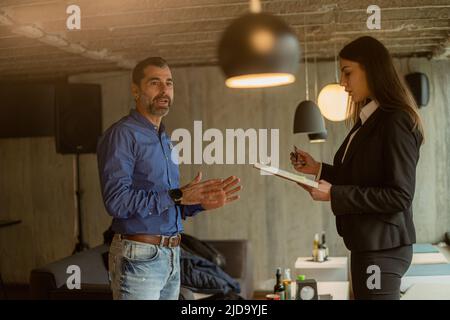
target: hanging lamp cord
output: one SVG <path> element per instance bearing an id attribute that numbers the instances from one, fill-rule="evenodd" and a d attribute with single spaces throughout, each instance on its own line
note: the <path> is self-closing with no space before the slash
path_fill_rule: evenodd
<path id="1" fill-rule="evenodd" d="M 250 12 L 255 13 L 260 13 L 261 11 L 261 4 L 259 0 L 250 0 Z"/>

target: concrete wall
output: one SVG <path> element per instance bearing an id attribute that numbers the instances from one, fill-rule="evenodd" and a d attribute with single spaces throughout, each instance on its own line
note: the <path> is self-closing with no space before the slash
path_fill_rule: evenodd
<path id="1" fill-rule="evenodd" d="M 200 169 L 206 178 L 236 175 L 241 178 L 244 189 L 238 202 L 212 212 L 202 214 L 185 222 L 185 231 L 202 239 L 250 239 L 253 248 L 255 285 L 259 288 L 267 278 L 272 279 L 276 266 L 294 268 L 295 257 L 310 255 L 314 233 L 326 230 L 331 255 L 348 255 L 343 242 L 337 235 L 329 203 L 314 202 L 302 189 L 286 181 L 272 177 L 262 176 L 249 165 L 181 165 L 181 184 L 189 182 Z M 76 241 L 76 210 L 73 195 L 73 155 L 56 155 L 51 138 L 28 139 L 0 139 L 0 189 L 1 217 L 23 219 L 23 224 L 0 230 L 0 269 L 6 281 L 26 282 L 31 268 L 70 254 Z M 222 74 L 217 67 L 185 68 L 173 68 L 175 83 L 175 102 L 165 121 L 168 129 L 185 128 L 193 130 L 193 120 L 202 120 L 203 131 L 209 128 L 226 129 L 279 129 L 280 149 L 280 167 L 290 170 L 289 152 L 294 144 L 311 153 L 316 159 L 330 162 L 348 130 L 343 123 L 326 122 L 328 140 L 322 144 L 309 144 L 307 137 L 292 134 L 292 123 L 297 104 L 305 98 L 304 68 L 302 64 L 295 84 L 283 87 L 251 90 L 233 90 L 225 87 Z M 395 61 L 402 72 L 424 71 L 430 79 L 431 99 L 427 107 L 420 110 L 426 131 L 426 144 L 422 147 L 414 203 L 414 216 L 419 242 L 437 242 L 450 227 L 450 198 L 447 194 L 450 184 L 450 156 L 450 127 L 449 106 L 450 62 L 413 59 Z M 81 160 L 81 186 L 84 191 L 82 202 L 86 238 L 91 247 L 101 243 L 103 231 L 108 227 L 110 220 L 102 205 L 95 155 L 82 155 Z M 132 105 L 130 91 L 130 77 L 128 72 L 75 75 L 69 81 L 101 84 L 103 93 L 103 123 L 106 128 L 128 112 Z M 318 88 L 334 80 L 334 63 L 319 63 L 318 68 Z M 310 65 L 310 98 L 314 97 L 314 66 Z"/>

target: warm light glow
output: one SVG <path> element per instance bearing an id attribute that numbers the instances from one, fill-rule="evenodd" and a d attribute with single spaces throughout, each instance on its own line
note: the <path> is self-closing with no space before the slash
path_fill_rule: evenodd
<path id="1" fill-rule="evenodd" d="M 336 83 L 325 86 L 323 89 L 322 89 L 318 97 L 318 105 L 321 111 L 322 115 L 326 118 L 331 121 L 342 121 L 346 119 L 347 115 L 346 113 L 347 109 L 348 93 L 346 92 L 344 87 Z"/>
<path id="2" fill-rule="evenodd" d="M 258 30 L 253 33 L 250 40 L 252 44 L 255 51 L 261 54 L 265 54 L 272 50 L 274 46 L 275 40 L 275 38 L 272 32 L 268 30 L 262 29 L 263 30 Z"/>
<path id="3" fill-rule="evenodd" d="M 260 74 L 252 74 L 233 77 L 226 79 L 226 86 L 232 88 L 254 88 L 271 87 L 284 85 L 292 83 L 295 81 L 295 76 L 291 74 L 283 73 L 264 73 Z"/>
<path id="4" fill-rule="evenodd" d="M 311 138 L 310 143 L 322 143 L 327 141 L 324 139 L 312 139 Z"/>

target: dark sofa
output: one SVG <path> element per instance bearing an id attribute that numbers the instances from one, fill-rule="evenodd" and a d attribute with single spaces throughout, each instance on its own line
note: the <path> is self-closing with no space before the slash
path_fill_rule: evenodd
<path id="1" fill-rule="evenodd" d="M 30 294 L 32 299 L 48 299 L 52 300 L 57 299 L 96 299 L 103 300 L 112 299 L 112 294 L 109 285 L 108 274 L 104 264 L 102 255 L 109 250 L 107 245 L 101 245 L 96 247 L 59 260 L 47 265 L 32 270 L 30 276 Z M 246 240 L 211 240 L 206 242 L 214 247 L 225 256 L 226 264 L 224 271 L 237 280 L 241 286 L 241 296 L 246 299 L 251 299 L 253 294 L 253 289 L 252 264 L 250 250 L 250 243 Z M 81 273 L 81 289 L 68 289 L 66 285 L 66 280 L 72 275 L 67 272 L 67 268 L 71 265 L 76 265 L 80 267 Z M 189 289 L 182 288 L 181 292 L 184 299 L 189 299 L 194 296 L 189 293 Z"/>

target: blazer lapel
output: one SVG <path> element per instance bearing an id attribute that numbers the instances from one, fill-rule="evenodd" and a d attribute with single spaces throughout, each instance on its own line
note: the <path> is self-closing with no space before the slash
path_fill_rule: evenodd
<path id="1" fill-rule="evenodd" d="M 355 130 L 361 126 L 361 119 L 359 119 L 352 128 L 349 132 L 339 148 L 336 153 L 334 159 L 333 164 L 338 166 L 341 165 L 342 162 L 341 161 L 346 147 L 348 143 L 348 141 L 350 137 Z"/>
<path id="2" fill-rule="evenodd" d="M 342 165 L 344 165 L 350 161 L 352 157 L 358 149 L 362 144 L 365 139 L 376 126 L 381 113 L 381 108 L 379 107 L 366 121 L 360 128 L 353 138 L 349 146 Z M 340 161 L 342 158 L 342 154 L 341 156 Z M 345 145 L 344 148 L 345 151 Z"/>

